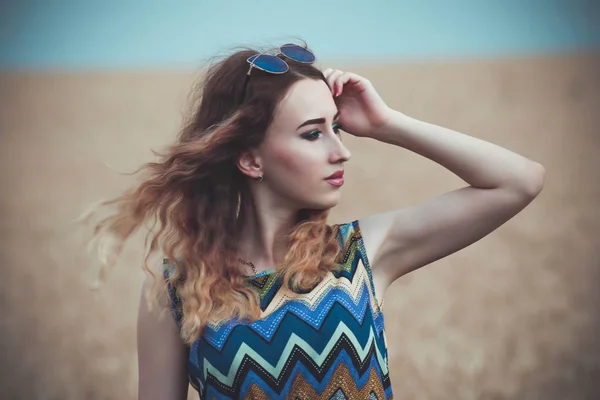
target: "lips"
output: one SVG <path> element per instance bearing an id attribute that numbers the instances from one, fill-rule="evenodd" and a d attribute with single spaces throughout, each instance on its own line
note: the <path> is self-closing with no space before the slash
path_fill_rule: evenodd
<path id="1" fill-rule="evenodd" d="M 326 180 L 337 179 L 343 178 L 344 172 L 343 170 L 338 170 L 333 174 L 324 179 Z"/>
<path id="2" fill-rule="evenodd" d="M 338 170 L 333 174 L 326 178 L 325 177 L 325 181 L 332 185 L 336 187 L 340 187 L 344 184 L 344 180 L 343 176 L 344 172 L 343 170 Z"/>

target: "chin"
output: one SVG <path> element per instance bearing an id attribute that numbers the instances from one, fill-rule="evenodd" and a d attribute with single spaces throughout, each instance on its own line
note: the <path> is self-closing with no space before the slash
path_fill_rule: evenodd
<path id="1" fill-rule="evenodd" d="M 313 209 L 318 210 L 327 210 L 332 208 L 336 206 L 341 202 L 341 196 L 338 191 L 335 195 L 325 196 L 322 198 L 318 199 L 318 201 L 314 201 L 317 199 L 312 199 L 312 201 L 307 202 L 305 208 Z"/>

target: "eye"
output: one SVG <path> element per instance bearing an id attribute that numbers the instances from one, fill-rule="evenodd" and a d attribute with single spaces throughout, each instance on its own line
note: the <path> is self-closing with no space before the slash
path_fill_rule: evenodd
<path id="1" fill-rule="evenodd" d="M 342 127 L 339 123 L 334 123 L 332 127 L 334 132 L 337 134 L 340 134 L 340 129 L 341 131 Z"/>
<path id="2" fill-rule="evenodd" d="M 322 132 L 316 129 L 315 130 L 308 132 L 302 135 L 302 137 L 308 140 L 313 141 L 317 139 L 321 136 Z"/>

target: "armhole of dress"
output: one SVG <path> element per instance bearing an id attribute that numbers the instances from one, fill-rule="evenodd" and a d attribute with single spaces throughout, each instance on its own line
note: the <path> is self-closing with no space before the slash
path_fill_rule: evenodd
<path id="1" fill-rule="evenodd" d="M 169 297 L 171 313 L 178 327 L 181 329 L 182 314 L 181 305 L 181 301 L 177 295 L 176 290 L 170 282 L 166 282 L 167 292 Z M 166 257 L 163 261 L 163 276 L 166 281 L 170 277 L 173 270 L 174 266 Z"/>
<path id="2" fill-rule="evenodd" d="M 354 220 L 352 223 L 354 231 L 357 235 L 357 240 L 360 252 L 360 256 L 364 266 L 367 272 L 371 289 L 373 294 L 378 311 L 382 312 L 383 302 L 383 298 L 380 302 L 377 292 L 376 294 L 370 263 L 364 243 L 358 220 Z"/>

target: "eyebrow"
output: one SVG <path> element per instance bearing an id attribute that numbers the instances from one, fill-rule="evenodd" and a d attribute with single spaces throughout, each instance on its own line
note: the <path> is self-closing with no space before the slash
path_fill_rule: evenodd
<path id="1" fill-rule="evenodd" d="M 317 118 L 313 119 L 310 119 L 306 121 L 299 125 L 297 129 L 299 129 L 305 126 L 309 125 L 318 124 L 322 124 L 326 122 L 325 118 Z M 340 113 L 339 111 L 334 115 L 333 119 L 334 121 L 339 117 Z"/>

